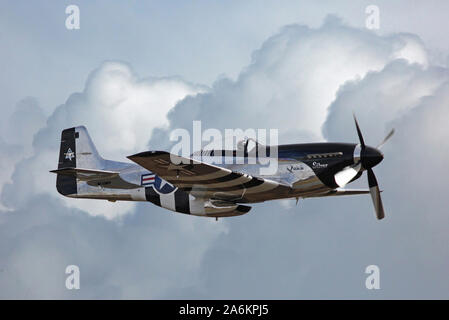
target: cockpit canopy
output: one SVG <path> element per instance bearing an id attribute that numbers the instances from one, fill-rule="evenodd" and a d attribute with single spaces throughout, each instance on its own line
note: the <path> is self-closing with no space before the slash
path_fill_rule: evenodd
<path id="1" fill-rule="evenodd" d="M 243 150 L 245 154 L 255 154 L 257 150 L 256 148 L 266 148 L 266 146 L 262 144 L 261 144 L 256 140 L 252 138 L 245 137 L 245 138 L 237 142 L 237 150 L 241 151 L 242 150 Z"/>
<path id="2" fill-rule="evenodd" d="M 198 151 L 193 153 L 192 156 L 234 156 L 232 157 L 241 156 L 246 157 L 250 156 L 257 157 L 262 150 L 264 156 L 269 156 L 269 148 L 252 138 L 245 137 L 245 138 L 237 142 L 237 146 L 235 150 L 204 150 Z"/>

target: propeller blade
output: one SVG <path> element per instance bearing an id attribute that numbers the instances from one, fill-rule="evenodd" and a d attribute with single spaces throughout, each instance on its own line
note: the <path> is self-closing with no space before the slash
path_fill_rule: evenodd
<path id="1" fill-rule="evenodd" d="M 395 131 L 393 128 L 389 133 L 382 141 L 383 142 L 380 142 L 376 148 L 376 149 L 380 149 L 393 135 Z"/>
<path id="2" fill-rule="evenodd" d="M 368 175 L 368 182 L 371 196 L 374 206 L 376 214 L 377 219 L 383 219 L 385 215 L 378 185 L 377 180 L 374 173 L 372 169 L 367 169 Z"/>
<path id="3" fill-rule="evenodd" d="M 337 172 L 334 176 L 335 181 L 339 187 L 343 187 L 353 179 L 359 172 L 361 168 L 361 164 L 359 162 L 357 165 L 349 167 L 346 168 L 341 171 Z"/>
<path id="4" fill-rule="evenodd" d="M 362 150 L 365 148 L 365 145 L 363 137 L 357 120 L 355 114 L 353 114 L 354 119 L 357 131 L 357 132 L 361 146 Z"/>

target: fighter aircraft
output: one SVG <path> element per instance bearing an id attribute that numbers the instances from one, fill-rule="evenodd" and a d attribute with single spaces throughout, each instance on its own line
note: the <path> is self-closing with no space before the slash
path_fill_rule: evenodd
<path id="1" fill-rule="evenodd" d="M 376 148 L 365 145 L 357 119 L 353 116 L 359 140 L 359 144 L 341 143 L 316 143 L 281 145 L 277 147 L 277 169 L 274 174 L 266 175 L 261 174 L 259 169 L 260 165 L 251 158 L 262 154 L 266 157 L 271 157 L 269 148 L 252 139 L 244 139 L 235 150 L 205 150 L 192 154 L 190 158 L 183 157 L 164 151 L 146 151 L 126 157 L 134 163 L 105 160 L 100 156 L 84 126 L 73 127 L 62 131 L 58 169 L 50 171 L 57 174 L 56 187 L 60 194 L 73 198 L 103 199 L 114 202 L 118 200 L 129 201 L 147 201 L 164 208 L 181 213 L 214 218 L 243 215 L 251 210 L 248 204 L 280 199 L 297 199 L 346 195 L 371 194 L 377 220 L 385 217 L 377 180 L 372 168 L 383 160 L 383 155 L 379 149 L 393 134 L 393 129 Z M 359 178 L 365 170 L 368 175 L 368 189 L 344 189 L 347 184 Z M 218 165 L 217 158 L 230 160 Z M 243 162 L 232 161 L 243 155 Z"/>

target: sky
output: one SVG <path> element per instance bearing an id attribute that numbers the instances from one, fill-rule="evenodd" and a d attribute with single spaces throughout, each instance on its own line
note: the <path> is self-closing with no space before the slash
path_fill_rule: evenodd
<path id="1" fill-rule="evenodd" d="M 449 218 L 445 184 L 449 177 L 448 162 L 449 70 L 448 65 L 449 43 L 444 32 L 449 26 L 447 1 L 325 1 L 188 1 L 111 2 L 107 1 L 2 1 L 0 5 L 0 111 L 0 298 L 51 299 L 254 299 L 447 299 L 449 295 Z M 246 215 L 216 221 L 167 211 L 148 203 L 113 203 L 97 200 L 65 199 L 56 192 L 55 177 L 47 171 L 56 169 L 61 129 L 85 124 L 102 157 L 125 162 L 128 155 L 145 150 L 170 148 L 169 134 L 176 128 L 192 129 L 192 120 L 201 120 L 203 128 L 278 128 L 280 144 L 325 141 L 357 142 L 352 113 L 356 113 L 367 144 L 375 146 L 393 127 L 397 132 L 384 147 L 385 160 L 374 169 L 380 185 L 386 213 L 384 221 L 375 220 L 370 196 L 338 197 L 276 201 L 258 204 Z M 67 30 L 65 8 L 72 3 L 80 7 L 80 30 Z M 68 290 L 65 286 L 67 265 L 80 266 L 80 290 Z M 380 290 L 367 290 L 365 268 L 376 264 L 380 271 Z M 380 10 L 379 30 L 366 29 L 366 6 L 375 4 Z M 365 176 L 348 187 L 367 187 Z"/>

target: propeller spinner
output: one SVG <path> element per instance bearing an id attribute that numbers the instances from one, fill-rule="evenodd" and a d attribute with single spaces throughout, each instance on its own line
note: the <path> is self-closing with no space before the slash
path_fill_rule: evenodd
<path id="1" fill-rule="evenodd" d="M 380 194 L 378 183 L 372 168 L 378 164 L 383 160 L 383 155 L 379 150 L 394 133 L 394 129 L 390 131 L 390 132 L 376 148 L 366 146 L 357 120 L 354 114 L 354 119 L 358 136 L 359 138 L 360 144 L 356 146 L 354 153 L 354 164 L 335 174 L 335 181 L 340 187 L 344 187 L 348 183 L 363 169 L 367 170 L 369 189 L 374 206 L 377 219 L 383 219 L 385 215 Z"/>

